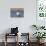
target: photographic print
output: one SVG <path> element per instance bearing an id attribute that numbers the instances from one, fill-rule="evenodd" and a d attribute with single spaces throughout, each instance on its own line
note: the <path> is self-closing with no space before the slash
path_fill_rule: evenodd
<path id="1" fill-rule="evenodd" d="M 24 17 L 24 8 L 11 8 L 10 11 L 10 16 L 13 17 Z"/>

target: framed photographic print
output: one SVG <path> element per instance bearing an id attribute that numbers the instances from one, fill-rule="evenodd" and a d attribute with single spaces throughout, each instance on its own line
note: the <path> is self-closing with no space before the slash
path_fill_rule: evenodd
<path id="1" fill-rule="evenodd" d="M 10 16 L 13 17 L 24 17 L 24 8 L 11 8 L 10 11 Z"/>

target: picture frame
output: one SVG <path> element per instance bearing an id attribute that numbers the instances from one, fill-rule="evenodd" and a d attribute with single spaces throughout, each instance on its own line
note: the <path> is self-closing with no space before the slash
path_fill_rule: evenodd
<path id="1" fill-rule="evenodd" d="M 24 17 L 24 8 L 10 8 L 10 16 L 13 17 Z"/>

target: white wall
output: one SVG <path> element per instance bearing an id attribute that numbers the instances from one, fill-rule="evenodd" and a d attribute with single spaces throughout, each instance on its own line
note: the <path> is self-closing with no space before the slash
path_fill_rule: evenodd
<path id="1" fill-rule="evenodd" d="M 18 26 L 19 27 L 19 31 L 22 32 L 30 32 L 31 36 L 32 35 L 32 31 L 30 27 L 32 24 L 36 24 L 36 0 L 0 0 L 0 34 L 5 33 L 3 32 L 8 32 L 10 30 L 7 31 L 8 28 L 14 27 Z M 24 8 L 24 18 L 11 18 L 10 15 L 10 8 Z"/>

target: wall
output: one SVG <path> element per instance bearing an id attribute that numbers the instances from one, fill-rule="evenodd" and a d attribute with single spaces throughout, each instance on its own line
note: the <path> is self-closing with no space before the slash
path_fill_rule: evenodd
<path id="1" fill-rule="evenodd" d="M 2 34 L 6 32 L 10 32 L 10 30 L 8 30 L 9 28 L 18 26 L 19 28 L 19 32 L 30 32 L 30 36 L 32 36 L 32 32 L 33 32 L 30 26 L 33 24 L 36 24 L 36 0 L 0 0 L 0 34 Z M 10 8 L 24 8 L 24 18 L 11 18 L 10 15 Z"/>

